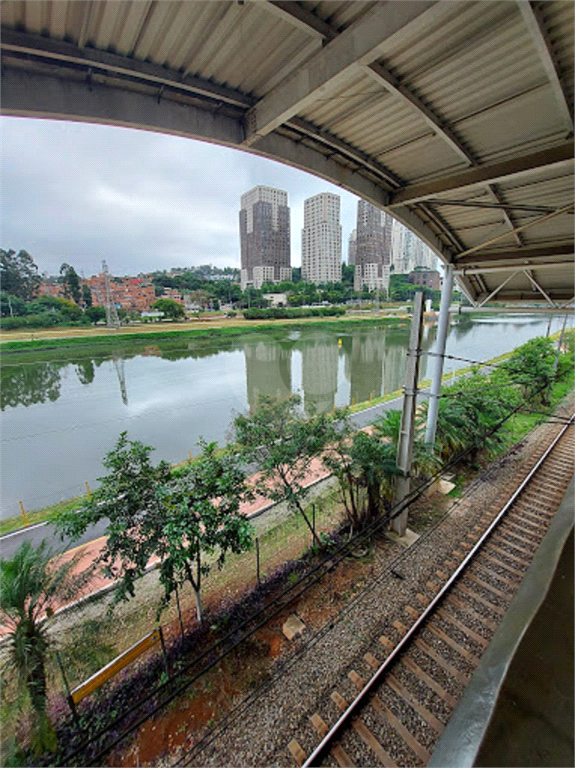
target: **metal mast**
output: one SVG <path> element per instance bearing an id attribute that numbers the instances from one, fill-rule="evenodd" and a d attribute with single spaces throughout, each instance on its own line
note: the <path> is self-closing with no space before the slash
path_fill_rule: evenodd
<path id="1" fill-rule="evenodd" d="M 102 263 L 102 270 L 104 275 L 105 289 L 105 300 L 106 322 L 107 326 L 113 328 L 120 328 L 120 322 L 110 286 L 109 273 L 105 259 Z"/>

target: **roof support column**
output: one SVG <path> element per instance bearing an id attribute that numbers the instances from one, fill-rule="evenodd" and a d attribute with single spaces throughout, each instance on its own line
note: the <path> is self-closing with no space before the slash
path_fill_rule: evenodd
<path id="1" fill-rule="evenodd" d="M 451 302 L 453 283 L 454 264 L 446 264 L 442 289 L 439 318 L 438 322 L 437 351 L 438 355 L 432 379 L 428 409 L 428 414 L 425 439 L 426 444 L 433 448 L 435 439 L 438 411 L 439 397 L 441 388 L 446 342 L 449 325 L 449 310 Z"/>

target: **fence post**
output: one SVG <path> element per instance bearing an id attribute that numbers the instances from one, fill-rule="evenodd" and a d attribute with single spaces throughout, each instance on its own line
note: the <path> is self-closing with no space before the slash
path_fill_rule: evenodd
<path id="1" fill-rule="evenodd" d="M 163 635 L 163 631 L 161 625 L 158 628 L 159 631 L 161 647 L 163 656 L 165 671 L 167 676 L 169 677 L 169 671 L 167 655 L 164 638 Z"/>
<path id="2" fill-rule="evenodd" d="M 314 537 L 315 539 L 316 533 L 316 510 L 315 503 L 313 503 L 312 506 L 312 526 Z"/>
<path id="3" fill-rule="evenodd" d="M 91 491 L 89 485 L 87 481 L 85 481 L 86 490 L 87 490 L 88 499 L 91 500 Z"/>
<path id="4" fill-rule="evenodd" d="M 261 585 L 260 564 L 260 556 L 259 537 L 256 537 L 256 562 L 257 578 L 258 586 Z"/>
<path id="5" fill-rule="evenodd" d="M 19 503 L 21 512 L 24 522 L 24 523 L 27 527 L 29 524 L 23 505 L 22 501 L 20 499 Z"/>
<path id="6" fill-rule="evenodd" d="M 184 640 L 184 631 L 182 617 L 180 604 L 179 597 L 179 592 L 177 584 L 175 589 L 177 609 L 180 627 L 180 630 L 182 641 Z"/>
<path id="7" fill-rule="evenodd" d="M 80 728 L 79 718 L 75 704 L 75 703 L 72 697 L 71 692 L 61 659 L 60 654 L 57 649 L 55 653 L 57 661 L 62 677 L 66 691 L 67 695 L 67 700 L 69 705 L 75 722 L 78 728 Z"/>

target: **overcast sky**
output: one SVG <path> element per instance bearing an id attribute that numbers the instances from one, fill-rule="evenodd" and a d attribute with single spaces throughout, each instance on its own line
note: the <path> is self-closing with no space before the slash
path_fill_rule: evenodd
<path id="1" fill-rule="evenodd" d="M 62 263 L 67 261 L 87 277 L 101 271 L 101 261 L 106 258 L 111 274 L 119 275 L 211 263 L 216 266 L 240 266 L 238 214 L 241 194 L 260 183 L 286 190 L 291 211 L 292 266 L 300 266 L 303 199 L 326 190 L 341 195 L 341 211 L 343 258 L 347 258 L 347 239 L 356 222 L 357 197 L 311 175 L 243 152 L 183 138 L 137 130 L 63 121 L 2 117 L 2 248 L 27 249 L 42 272 L 57 274 Z"/>

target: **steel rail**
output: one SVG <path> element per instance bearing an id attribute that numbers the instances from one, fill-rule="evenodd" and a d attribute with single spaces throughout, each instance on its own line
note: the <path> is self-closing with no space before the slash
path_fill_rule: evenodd
<path id="1" fill-rule="evenodd" d="M 327 748 L 376 686 L 388 668 L 439 603 L 447 592 L 467 567 L 470 562 L 519 496 L 575 419 L 575 414 L 572 414 L 568 422 L 561 430 L 506 503 L 484 533 L 441 589 L 428 605 L 360 692 L 324 737 L 317 747 L 303 764 L 301 768 L 308 768 L 319 764 L 318 759 L 322 757 Z"/>

